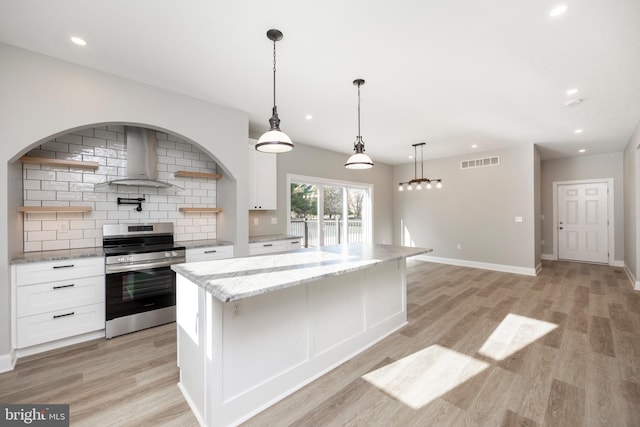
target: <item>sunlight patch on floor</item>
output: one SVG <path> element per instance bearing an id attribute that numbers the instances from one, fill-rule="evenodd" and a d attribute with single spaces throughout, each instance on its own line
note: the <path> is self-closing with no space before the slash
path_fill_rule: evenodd
<path id="1" fill-rule="evenodd" d="M 481 347 L 478 353 L 482 355 L 498 361 L 503 360 L 557 328 L 556 324 L 551 323 L 528 317 L 509 313 L 503 320 Z"/>
<path id="2" fill-rule="evenodd" d="M 365 374 L 362 378 L 378 388 L 414 409 L 418 409 L 426 405 L 488 368 L 489 364 L 475 359 L 471 357 L 437 345 L 433 345 L 429 347 L 369 373 Z"/>

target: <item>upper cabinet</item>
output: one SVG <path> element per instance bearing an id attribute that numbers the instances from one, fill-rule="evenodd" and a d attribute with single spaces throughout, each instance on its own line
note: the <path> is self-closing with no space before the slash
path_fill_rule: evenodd
<path id="1" fill-rule="evenodd" d="M 249 210 L 277 210 L 277 163 L 276 154 L 264 153 L 255 150 L 255 145 L 257 141 L 250 139 L 248 144 L 249 156 Z"/>

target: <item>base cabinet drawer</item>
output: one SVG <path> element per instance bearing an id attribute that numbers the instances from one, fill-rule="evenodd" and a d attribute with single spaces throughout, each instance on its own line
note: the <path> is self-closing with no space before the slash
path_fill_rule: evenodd
<path id="1" fill-rule="evenodd" d="M 105 325 L 105 307 L 104 303 L 90 305 L 19 318 L 17 320 L 17 348 L 23 348 L 97 330 L 104 329 Z"/>
<path id="2" fill-rule="evenodd" d="M 249 245 L 249 255 L 257 255 L 266 254 L 289 251 L 301 248 L 301 239 L 285 239 L 283 240 L 267 241 L 251 243 Z"/>
<path id="3" fill-rule="evenodd" d="M 104 303 L 105 299 L 105 280 L 104 276 L 84 278 L 17 287 L 17 316 L 21 317 L 63 310 L 71 308 L 93 304 Z"/>
<path id="4" fill-rule="evenodd" d="M 229 245 L 220 246 L 197 248 L 190 248 L 186 250 L 186 262 L 195 262 L 212 260 L 233 258 L 234 250 L 233 246 Z"/>
<path id="5" fill-rule="evenodd" d="M 16 266 L 16 282 L 17 286 L 39 283 L 49 283 L 53 281 L 58 281 L 84 277 L 98 276 L 104 274 L 104 257 L 87 257 L 56 261 L 30 263 Z"/>

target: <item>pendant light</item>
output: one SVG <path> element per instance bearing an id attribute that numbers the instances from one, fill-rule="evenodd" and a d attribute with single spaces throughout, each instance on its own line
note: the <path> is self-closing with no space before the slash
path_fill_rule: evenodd
<path id="1" fill-rule="evenodd" d="M 365 153 L 364 142 L 362 139 L 360 131 L 360 87 L 366 82 L 362 79 L 357 79 L 352 82 L 357 86 L 358 100 L 358 135 L 354 144 L 354 149 L 355 153 L 351 155 L 345 164 L 345 168 L 350 169 L 367 169 L 373 167 L 373 163 L 370 157 Z"/>
<path id="2" fill-rule="evenodd" d="M 406 185 L 407 192 L 413 190 L 414 186 L 416 190 L 422 190 L 422 184 L 426 183 L 425 188 L 428 190 L 432 188 L 432 183 L 435 183 L 436 188 L 438 189 L 442 188 L 442 179 L 432 179 L 424 177 L 424 168 L 423 151 L 426 144 L 425 141 L 421 143 L 413 144 L 414 150 L 414 179 L 412 179 L 407 182 L 403 182 L 399 183 L 398 190 L 403 191 Z M 421 175 L 418 179 L 417 172 L 417 147 L 420 147 L 421 151 L 420 162 L 421 160 Z"/>
<path id="3" fill-rule="evenodd" d="M 267 38 L 273 42 L 273 103 L 272 116 L 269 120 L 270 125 L 270 129 L 261 136 L 255 146 L 255 150 L 268 153 L 283 153 L 292 150 L 294 146 L 288 135 L 281 131 L 279 127 L 280 121 L 277 111 L 276 102 L 276 41 L 280 41 L 283 37 L 283 33 L 276 29 L 271 29 L 267 31 Z"/>

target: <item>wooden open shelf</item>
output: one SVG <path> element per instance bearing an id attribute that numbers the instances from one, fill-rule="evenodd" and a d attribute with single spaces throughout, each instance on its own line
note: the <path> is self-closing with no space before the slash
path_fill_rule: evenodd
<path id="1" fill-rule="evenodd" d="M 222 212 L 222 208 L 215 208 L 189 207 L 181 207 L 180 206 L 179 211 L 184 212 L 190 212 L 213 213 L 217 213 Z"/>
<path id="2" fill-rule="evenodd" d="M 174 176 L 177 177 L 189 177 L 196 178 L 215 179 L 219 179 L 223 176 L 221 174 L 204 172 L 195 172 L 179 170 L 174 172 Z"/>
<path id="3" fill-rule="evenodd" d="M 22 206 L 18 208 L 18 212 L 36 213 L 59 212 L 88 212 L 92 211 L 92 206 Z"/>
<path id="4" fill-rule="evenodd" d="M 21 163 L 42 164 L 57 166 L 63 166 L 78 167 L 96 169 L 99 167 L 99 163 L 93 162 L 73 160 L 55 159 L 48 158 L 32 157 L 24 156 L 20 158 Z"/>

